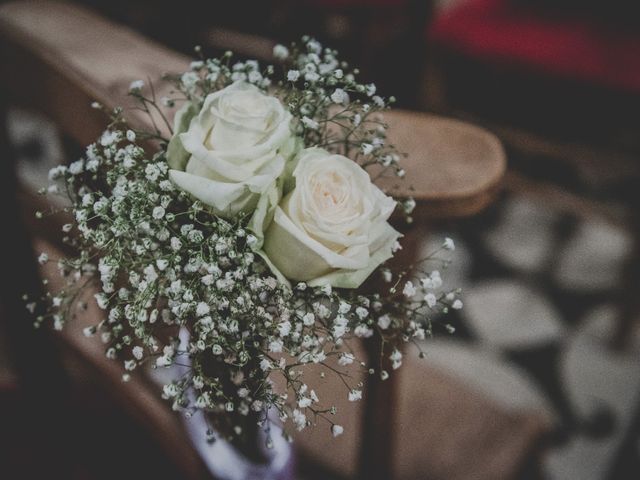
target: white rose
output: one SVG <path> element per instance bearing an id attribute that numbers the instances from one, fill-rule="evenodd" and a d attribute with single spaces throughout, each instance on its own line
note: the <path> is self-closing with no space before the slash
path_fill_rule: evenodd
<path id="1" fill-rule="evenodd" d="M 301 152 L 293 174 L 295 181 L 295 188 L 287 194 L 275 211 L 274 218 L 265 233 L 264 250 L 267 261 L 274 271 L 288 280 L 305 281 L 312 286 L 328 285 L 341 288 L 356 288 L 383 262 L 392 256 L 392 248 L 400 234 L 386 222 L 395 208 L 395 201 L 373 185 L 367 172 L 350 159 L 318 148 L 310 148 Z"/>
<path id="2" fill-rule="evenodd" d="M 286 161 L 291 157 L 296 143 L 290 127 L 292 117 L 277 98 L 267 95 L 253 85 L 239 81 L 206 97 L 200 112 L 190 101 L 176 113 L 174 133 L 167 152 L 171 180 L 179 187 L 212 208 L 213 212 L 222 217 L 230 218 L 241 212 L 250 213 L 258 208 L 263 216 L 271 203 L 274 208 L 279 198 L 275 182 L 283 173 Z"/>

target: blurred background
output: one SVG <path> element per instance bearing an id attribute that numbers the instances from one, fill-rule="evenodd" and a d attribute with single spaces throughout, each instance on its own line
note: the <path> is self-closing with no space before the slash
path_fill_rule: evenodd
<path id="1" fill-rule="evenodd" d="M 465 308 L 453 316 L 456 335 L 440 335 L 424 344 L 428 363 L 488 396 L 499 408 L 535 410 L 552 425 L 541 444 L 528 446 L 532 456 L 523 459 L 516 478 L 575 479 L 640 479 L 640 137 L 640 10 L 634 0 L 261 0 L 154 2 L 140 0 L 78 1 L 174 49 L 191 54 L 195 44 L 211 55 L 232 49 L 238 56 L 269 61 L 273 46 L 309 34 L 340 51 L 384 95 L 396 95 L 399 107 L 459 118 L 484 127 L 502 139 L 509 159 L 504 191 L 488 210 L 471 218 L 433 225 L 425 233 L 422 248 L 429 250 L 450 235 L 456 243 L 454 262 L 444 276 L 449 286 L 462 286 Z M 78 365 L 68 366 L 81 381 L 67 401 L 79 418 L 73 434 L 87 441 L 72 441 L 62 432 L 44 431 L 23 406 L 3 335 L 0 331 L 0 446 L 0 472 L 34 468 L 33 459 L 50 456 L 54 463 L 65 457 L 57 449 L 72 448 L 75 478 L 181 478 L 173 465 L 159 455 L 153 440 L 108 400 L 96 382 Z M 17 153 L 20 179 L 37 189 L 46 184 L 47 169 L 65 160 L 66 144 L 51 123 L 27 111 L 11 109 L 8 120 L 9 135 Z M 302 478 L 341 478 L 337 474 L 301 464 Z M 123 441 L 112 443 L 116 431 Z M 463 458 L 468 451 L 450 452 Z"/>

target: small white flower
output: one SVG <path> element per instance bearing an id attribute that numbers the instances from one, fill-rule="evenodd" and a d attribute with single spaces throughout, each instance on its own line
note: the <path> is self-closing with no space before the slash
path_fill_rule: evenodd
<path id="1" fill-rule="evenodd" d="M 212 346 L 211 350 L 214 355 L 221 355 L 223 352 L 223 350 L 221 346 L 217 344 L 216 344 Z"/>
<path id="2" fill-rule="evenodd" d="M 368 155 L 372 152 L 374 148 L 372 144 L 368 143 L 362 143 L 361 146 L 361 150 L 364 155 Z"/>
<path id="3" fill-rule="evenodd" d="M 403 295 L 409 299 L 413 298 L 416 295 L 417 291 L 416 287 L 414 285 L 411 281 L 407 281 L 404 286 L 403 291 Z"/>
<path id="4" fill-rule="evenodd" d="M 288 48 L 283 45 L 279 44 L 278 44 L 274 46 L 273 51 L 273 56 L 278 60 L 286 60 L 289 56 L 289 52 Z"/>
<path id="5" fill-rule="evenodd" d="M 289 321 L 286 321 L 279 323 L 278 326 L 279 333 L 281 337 L 285 337 L 289 335 L 291 331 L 291 324 Z"/>
<path id="6" fill-rule="evenodd" d="M 96 327 L 94 326 L 88 326 L 90 327 L 85 327 L 83 330 L 83 335 L 86 337 L 92 337 L 96 332 Z"/>
<path id="7" fill-rule="evenodd" d="M 136 346 L 132 348 L 132 353 L 135 359 L 140 360 L 143 358 L 144 351 L 142 347 L 140 346 Z"/>
<path id="8" fill-rule="evenodd" d="M 337 424 L 333 424 L 335 425 L 332 425 L 331 430 L 333 437 L 337 437 L 343 434 L 344 430 L 342 426 Z"/>
<path id="9" fill-rule="evenodd" d="M 322 45 L 316 40 L 309 40 L 306 45 L 307 49 L 311 53 L 319 54 L 322 50 Z"/>
<path id="10" fill-rule="evenodd" d="M 165 214 L 165 210 L 164 208 L 160 206 L 156 206 L 153 210 L 152 215 L 154 219 L 158 220 L 163 218 Z"/>
<path id="11" fill-rule="evenodd" d="M 146 178 L 150 181 L 155 182 L 158 178 L 160 174 L 160 170 L 159 169 L 156 165 L 152 164 L 148 164 L 145 169 Z"/>
<path id="12" fill-rule="evenodd" d="M 300 431 L 304 429 L 306 425 L 306 420 L 307 422 L 306 416 L 300 410 L 296 409 L 294 409 L 292 413 L 292 417 L 293 421 L 295 424 L 298 431 Z"/>
<path id="13" fill-rule="evenodd" d="M 142 80 L 136 80 L 130 83 L 129 90 L 131 92 L 140 92 L 145 85 L 145 82 Z"/>
<path id="14" fill-rule="evenodd" d="M 343 315 L 347 313 L 351 310 L 351 306 L 349 303 L 342 301 L 341 301 L 338 308 L 338 313 Z"/>
<path id="15" fill-rule="evenodd" d="M 256 84 L 260 82 L 261 82 L 262 78 L 263 78 L 261 73 L 257 71 L 250 71 L 248 75 L 248 81 L 251 83 Z"/>
<path id="16" fill-rule="evenodd" d="M 429 293 L 425 295 L 424 299 L 430 309 L 436 306 L 437 302 L 436 296 L 432 293 Z"/>
<path id="17" fill-rule="evenodd" d="M 163 391 L 164 395 L 168 398 L 172 398 L 174 397 L 178 394 L 178 390 L 175 384 L 171 383 L 163 386 Z"/>
<path id="18" fill-rule="evenodd" d="M 433 289 L 437 289 L 441 287 L 443 282 L 442 281 L 439 271 L 435 270 L 436 271 L 431 272 L 428 276 L 421 279 L 421 283 L 424 288 Z"/>
<path id="19" fill-rule="evenodd" d="M 38 263 L 42 265 L 43 265 L 48 262 L 49 258 L 48 254 L 43 252 L 43 253 L 40 254 L 38 258 Z"/>
<path id="20" fill-rule="evenodd" d="M 366 318 L 369 314 L 368 310 L 365 308 L 360 306 L 356 308 L 355 312 L 358 317 L 362 320 Z"/>
<path id="21" fill-rule="evenodd" d="M 341 366 L 345 366 L 351 364 L 352 364 L 355 359 L 354 355 L 350 353 L 343 353 L 339 356 L 338 363 Z"/>
<path id="22" fill-rule="evenodd" d="M 402 364 L 402 354 L 399 350 L 395 349 L 389 357 L 392 362 L 392 368 L 395 370 L 399 368 Z"/>
<path id="23" fill-rule="evenodd" d="M 354 333 L 357 337 L 364 338 L 369 338 L 374 334 L 373 330 L 365 325 L 359 325 L 354 329 Z"/>
<path id="24" fill-rule="evenodd" d="M 132 130 L 127 130 L 126 135 L 127 140 L 131 142 L 135 142 L 136 140 L 136 135 L 134 131 Z"/>
<path id="25" fill-rule="evenodd" d="M 199 302 L 196 308 L 196 314 L 198 317 L 202 317 L 210 313 L 210 309 L 209 305 L 203 302 Z"/>
<path id="26" fill-rule="evenodd" d="M 366 85 L 365 89 L 367 96 L 371 97 L 372 96 L 376 93 L 376 85 L 372 83 L 367 85 Z"/>
<path id="27" fill-rule="evenodd" d="M 152 264 L 149 264 L 143 271 L 145 275 L 145 279 L 148 284 L 151 284 L 157 280 L 158 276 L 157 272 Z M 141 291 L 143 290 L 142 288 Z"/>
<path id="28" fill-rule="evenodd" d="M 93 203 L 93 195 L 90 193 L 86 193 L 88 194 L 83 195 L 81 200 L 82 206 L 87 207 L 92 205 Z"/>
<path id="29" fill-rule="evenodd" d="M 458 310 L 462 309 L 463 307 L 463 303 L 461 300 L 457 299 L 458 300 L 455 300 L 451 306 L 453 309 Z"/>
<path id="30" fill-rule="evenodd" d="M 172 249 L 172 250 L 176 251 L 180 250 L 182 246 L 182 242 L 176 237 L 172 237 L 170 241 L 170 245 Z"/>
<path id="31" fill-rule="evenodd" d="M 271 361 L 265 358 L 260 361 L 260 368 L 264 371 L 270 370 L 272 367 Z"/>
<path id="32" fill-rule="evenodd" d="M 305 127 L 309 128 L 313 130 L 318 130 L 319 126 L 318 122 L 306 116 L 304 116 L 301 120 Z"/>
<path id="33" fill-rule="evenodd" d="M 195 87 L 197 83 L 200 79 L 199 74 L 193 71 L 189 71 L 184 73 L 181 77 L 181 81 L 184 87 L 188 90 L 192 91 Z"/>
<path id="34" fill-rule="evenodd" d="M 381 108 L 385 106 L 385 103 L 381 96 L 373 96 L 372 100 L 373 100 L 377 107 Z"/>
<path id="35" fill-rule="evenodd" d="M 450 251 L 454 251 L 455 249 L 455 244 L 452 238 L 446 237 L 443 243 L 443 248 Z"/>
<path id="36" fill-rule="evenodd" d="M 349 98 L 348 94 L 342 89 L 341 88 L 337 88 L 331 95 L 331 99 L 334 103 L 338 104 L 342 104 L 348 102 Z"/>
<path id="37" fill-rule="evenodd" d="M 415 208 L 416 207 L 416 203 L 415 199 L 411 198 L 409 198 L 403 202 L 403 209 L 406 214 L 411 214 Z"/>
<path id="38" fill-rule="evenodd" d="M 109 146 L 115 143 L 120 139 L 120 135 L 119 132 L 115 131 L 105 130 L 107 131 L 104 131 L 100 139 L 100 144 L 105 147 Z"/>
<path id="39" fill-rule="evenodd" d="M 287 80 L 292 82 L 296 82 L 299 78 L 300 76 L 300 72 L 297 70 L 289 70 L 287 74 Z"/>
<path id="40" fill-rule="evenodd" d="M 379 327 L 384 330 L 388 328 L 390 328 L 389 327 L 391 323 L 391 317 L 387 314 L 386 314 L 379 317 L 378 322 Z"/>
<path id="41" fill-rule="evenodd" d="M 198 389 L 202 389 L 204 386 L 204 379 L 200 376 L 194 376 L 192 380 L 192 381 L 194 388 Z"/>
<path id="42" fill-rule="evenodd" d="M 315 320 L 315 315 L 311 312 L 307 312 L 302 318 L 303 324 L 307 326 L 310 326 L 314 324 Z"/>
<path id="43" fill-rule="evenodd" d="M 310 82 L 316 82 L 318 79 L 319 81 L 320 76 L 317 72 L 311 71 L 309 71 L 305 73 L 305 80 L 309 81 Z"/>
<path id="44" fill-rule="evenodd" d="M 283 349 L 283 342 L 280 340 L 274 340 L 269 343 L 269 351 L 273 353 L 281 353 Z"/>
<path id="45" fill-rule="evenodd" d="M 354 402 L 362 399 L 362 390 L 352 389 L 349 393 L 348 395 L 348 399 L 350 402 Z"/>
<path id="46" fill-rule="evenodd" d="M 93 296 L 96 300 L 97 304 L 100 309 L 106 309 L 108 304 L 108 298 L 102 293 L 98 293 Z"/>
<path id="47" fill-rule="evenodd" d="M 69 165 L 68 170 L 72 175 L 76 175 L 82 172 L 84 168 L 84 161 L 81 159 L 74 162 Z"/>

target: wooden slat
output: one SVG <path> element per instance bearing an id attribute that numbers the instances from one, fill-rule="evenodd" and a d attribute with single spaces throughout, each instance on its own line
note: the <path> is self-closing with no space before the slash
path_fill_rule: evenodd
<path id="1" fill-rule="evenodd" d="M 157 44 L 126 28 L 112 23 L 83 8 L 68 3 L 56 2 L 24 1 L 4 4 L 0 8 L 0 35 L 2 39 L 2 62 L 8 73 L 0 79 L 18 100 L 39 107 L 80 143 L 87 144 L 93 141 L 104 126 L 104 116 L 90 108 L 91 101 L 96 100 L 107 106 L 131 106 L 131 99 L 125 95 L 132 80 L 149 78 L 155 84 L 158 98 L 168 91 L 169 85 L 159 79 L 164 73 L 185 71 L 189 59 Z M 505 169 L 505 156 L 499 141 L 487 131 L 465 123 L 424 114 L 400 111 L 393 111 L 384 115 L 391 126 L 391 141 L 410 156 L 404 161 L 407 180 L 401 183 L 382 180 L 381 185 L 401 196 L 413 195 L 421 204 L 416 214 L 426 218 L 460 216 L 475 213 L 489 202 L 499 185 Z M 138 111 L 129 111 L 128 118 L 136 125 L 150 128 L 148 117 Z"/>
<path id="2" fill-rule="evenodd" d="M 90 107 L 91 102 L 95 100 L 106 106 L 132 106 L 132 100 L 127 95 L 129 85 L 134 80 L 152 80 L 159 99 L 168 92 L 170 85 L 160 80 L 165 73 L 178 73 L 188 69 L 189 59 L 150 40 L 125 27 L 117 25 L 86 9 L 70 3 L 51 1 L 26 1 L 6 3 L 0 6 L 0 31 L 3 72 L 1 81 L 13 94 L 16 101 L 34 106 L 48 115 L 68 134 L 82 144 L 92 143 L 105 126 L 105 116 Z M 151 128 L 150 123 L 145 114 L 138 111 L 128 111 L 127 118 L 137 126 Z"/>
<path id="3" fill-rule="evenodd" d="M 76 320 L 68 327 L 59 332 L 56 337 L 62 346 L 80 362 L 93 371 L 118 403 L 147 428 L 164 448 L 164 450 L 181 469 L 188 478 L 193 479 L 207 478 L 205 468 L 195 449 L 192 447 L 178 416 L 173 414 L 167 404 L 161 400 L 159 391 L 151 386 L 140 373 L 136 372 L 129 383 L 122 382 L 123 369 L 119 363 L 105 359 L 105 349 L 98 337 L 86 338 L 82 332 L 84 327 L 95 325 L 97 319 L 102 318 L 103 314 L 94 302 L 89 300 L 93 292 L 88 291 L 86 300 L 89 306 L 85 312 L 78 312 Z M 52 295 L 63 287 L 63 280 L 57 271 L 55 259 L 60 258 L 64 255 L 52 245 L 41 239 L 36 239 L 34 245 L 36 251 L 47 252 L 52 260 L 41 268 L 41 273 L 48 281 L 48 288 Z"/>
<path id="4" fill-rule="evenodd" d="M 384 113 L 385 120 L 389 125 L 389 142 L 395 144 L 400 151 L 408 155 L 402 164 L 407 173 L 405 179 L 400 181 L 392 177 L 381 178 L 379 184 L 387 190 L 400 196 L 411 194 L 419 203 L 414 214 L 419 218 L 447 218 L 465 216 L 476 213 L 488 205 L 501 185 L 506 169 L 506 158 L 503 147 L 497 137 L 482 128 L 460 121 L 423 113 L 395 110 Z"/>

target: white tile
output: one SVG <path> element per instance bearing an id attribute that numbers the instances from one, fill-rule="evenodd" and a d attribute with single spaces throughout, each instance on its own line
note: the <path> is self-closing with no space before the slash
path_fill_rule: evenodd
<path id="1" fill-rule="evenodd" d="M 608 342 L 614 326 L 616 310 L 611 307 L 604 307 L 596 310 L 586 317 L 576 333 L 569 341 L 561 365 L 562 378 L 570 401 L 580 416 L 589 415 L 596 407 L 603 406 L 610 408 L 615 417 L 615 429 L 612 435 L 599 440 L 578 436 L 573 438 L 567 445 L 550 451 L 545 461 L 545 466 L 550 478 L 555 480 L 580 478 L 586 480 L 605 480 L 607 472 L 611 467 L 640 399 L 640 342 L 637 337 L 630 348 L 623 352 L 615 352 L 609 349 Z"/>
<path id="2" fill-rule="evenodd" d="M 555 273 L 555 277 L 558 283 L 565 288 L 580 291 L 595 291 L 614 287 L 619 284 L 624 261 L 629 254 L 632 247 L 632 235 L 624 229 L 602 221 L 594 220 L 581 222 L 574 235 L 562 251 Z"/>
<path id="3" fill-rule="evenodd" d="M 63 148 L 57 130 L 54 125 L 44 117 L 31 112 L 20 109 L 9 109 L 7 116 L 7 128 L 10 141 L 16 146 L 30 142 L 35 142 L 43 149 L 35 159 L 17 158 L 17 174 L 20 180 L 34 190 L 49 186 L 48 171 L 64 161 Z M 50 198 L 59 198 L 54 195 Z"/>
<path id="4" fill-rule="evenodd" d="M 510 267 L 524 271 L 537 271 L 542 267 L 550 252 L 554 241 L 553 225 L 558 220 L 558 212 L 545 206 L 539 204 L 526 197 L 518 196 L 508 200 L 504 208 L 502 221 L 484 235 L 486 247 L 498 258 Z"/>
<path id="5" fill-rule="evenodd" d="M 495 347 L 508 348 L 523 348 L 553 342 L 563 338 L 565 332 L 560 315 L 546 297 L 527 286 L 516 281 L 500 280 L 489 280 L 477 284 L 467 290 L 463 296 L 464 307 L 461 312 L 469 327 L 485 342 Z"/>

